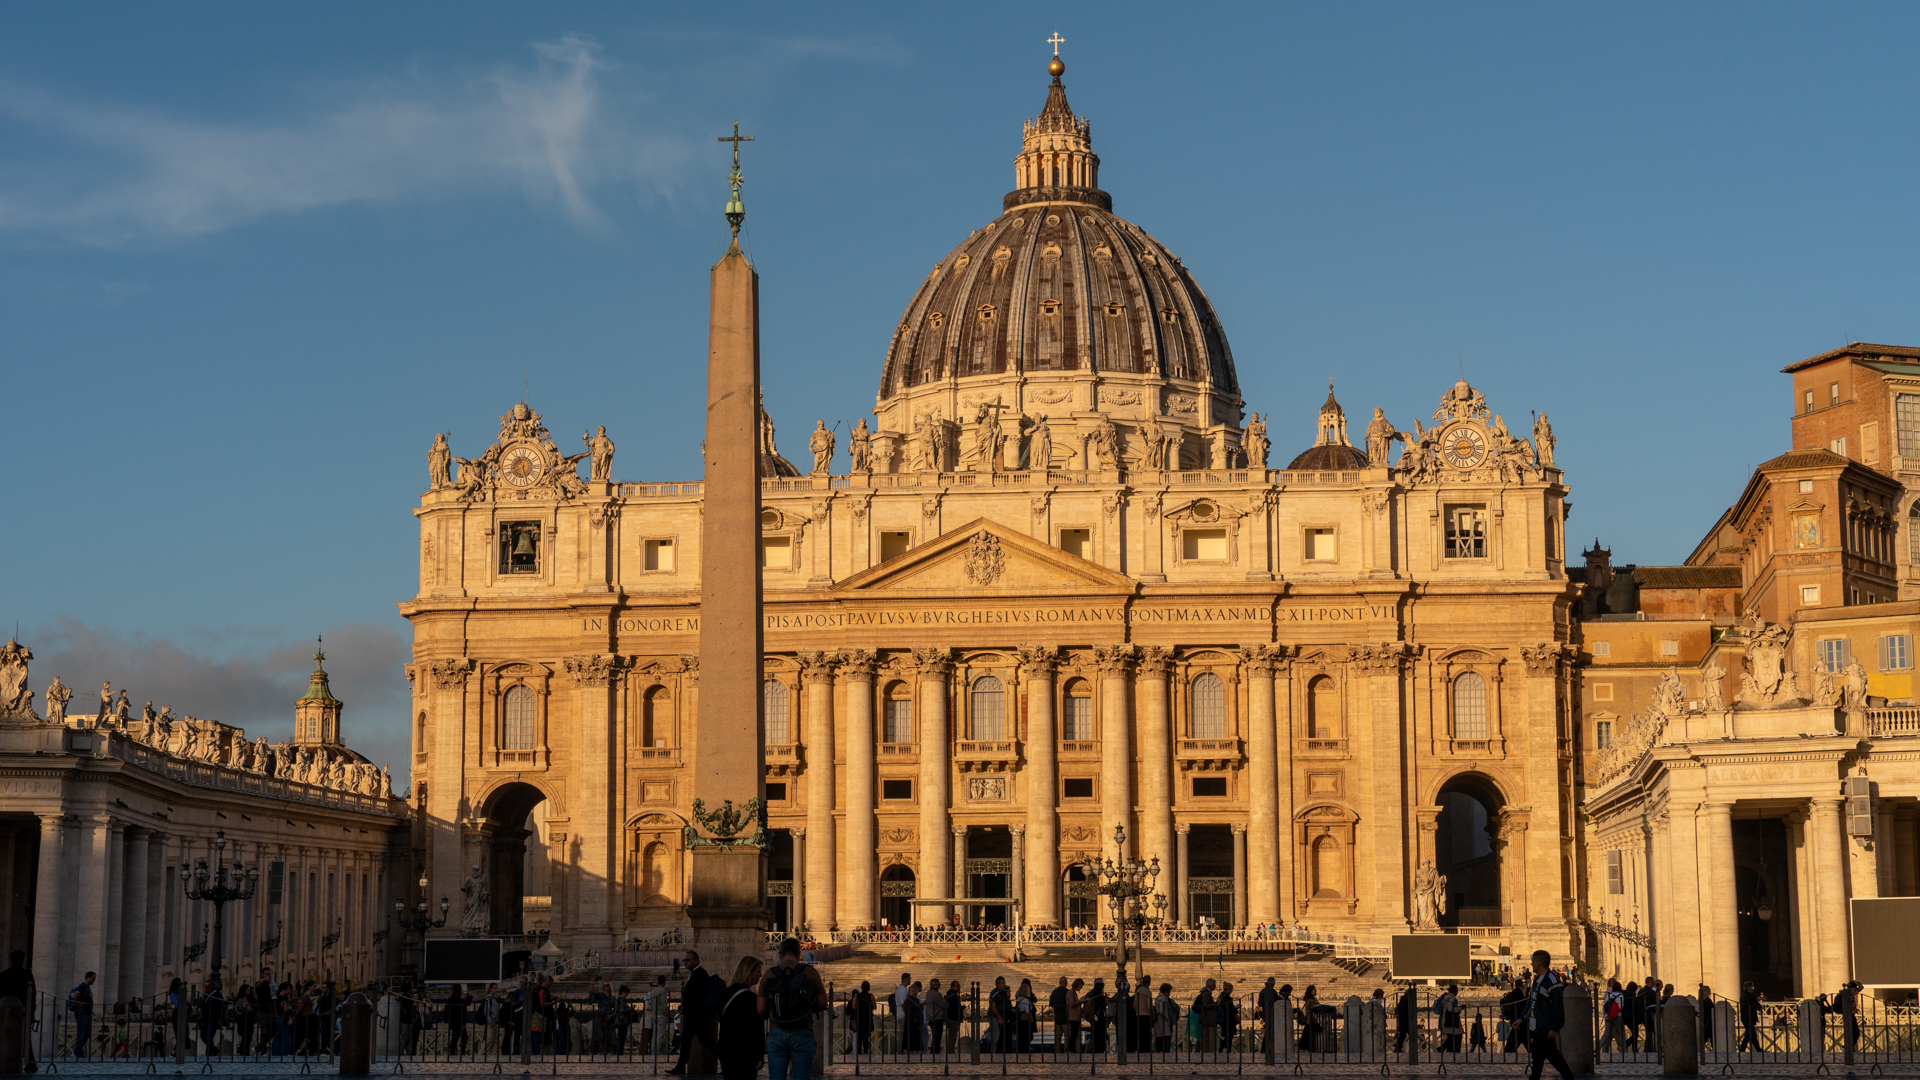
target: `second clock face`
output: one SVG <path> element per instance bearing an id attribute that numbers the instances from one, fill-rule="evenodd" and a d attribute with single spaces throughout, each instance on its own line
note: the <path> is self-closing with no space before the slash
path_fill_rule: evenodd
<path id="1" fill-rule="evenodd" d="M 525 487 L 537 480 L 543 471 L 544 463 L 536 451 L 528 447 L 520 447 L 509 451 L 501 460 L 500 475 L 505 482 L 516 487 Z"/>
<path id="2" fill-rule="evenodd" d="M 1476 428 L 1464 425 L 1449 432 L 1443 437 L 1441 451 L 1443 457 L 1451 466 L 1461 469 L 1470 469 L 1476 467 L 1486 459 L 1487 445 L 1484 435 Z"/>

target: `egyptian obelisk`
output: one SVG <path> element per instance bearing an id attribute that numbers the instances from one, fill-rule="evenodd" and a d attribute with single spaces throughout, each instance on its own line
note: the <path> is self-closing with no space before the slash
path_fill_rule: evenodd
<path id="1" fill-rule="evenodd" d="M 733 243 L 711 271 L 709 362 L 706 417 L 704 508 L 701 530 L 702 603 L 699 632 L 699 688 L 692 792 L 710 814 L 730 801 L 736 811 L 764 804 L 764 724 L 761 705 L 762 611 L 759 535 L 760 497 L 758 431 L 759 371 L 758 277 L 737 241 L 744 210 L 740 200 L 739 143 L 737 123 L 733 147 L 732 195 L 725 212 L 733 233 Z M 750 844 L 696 846 L 691 851 L 690 913 L 695 945 L 707 970 L 725 976 L 743 955 L 765 953 L 765 851 Z M 737 833 L 743 841 L 758 831 L 757 819 Z"/>

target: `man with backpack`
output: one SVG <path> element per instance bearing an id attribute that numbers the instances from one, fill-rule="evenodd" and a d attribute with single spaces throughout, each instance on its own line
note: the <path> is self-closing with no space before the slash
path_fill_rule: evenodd
<path id="1" fill-rule="evenodd" d="M 800 966 L 801 947 L 797 938 L 787 937 L 779 945 L 777 965 L 761 980 L 756 1009 L 772 1023 L 767 1042 L 768 1080 L 806 1080 L 811 1076 L 818 1049 L 813 1028 L 813 1012 L 827 1007 L 827 996 L 817 971 L 811 966 Z"/>
<path id="2" fill-rule="evenodd" d="M 96 973 L 88 970 L 81 981 L 69 994 L 66 1008 L 74 1016 L 75 1032 L 73 1052 L 76 1057 L 88 1057 L 94 1004 L 92 987 L 96 979 Z"/>

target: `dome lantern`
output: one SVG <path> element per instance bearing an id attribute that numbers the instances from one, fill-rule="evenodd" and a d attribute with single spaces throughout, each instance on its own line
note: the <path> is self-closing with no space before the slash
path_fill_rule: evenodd
<path id="1" fill-rule="evenodd" d="M 1098 187 L 1099 157 L 1091 151 L 1090 122 L 1074 114 L 1067 100 L 1061 79 L 1065 66 L 1056 53 L 1047 67 L 1052 79 L 1040 116 L 1024 121 L 1022 151 L 1016 158 L 1016 189 L 1003 198 L 1004 210 L 1031 202 L 1050 201 L 1083 202 L 1111 211 L 1111 197 Z"/>

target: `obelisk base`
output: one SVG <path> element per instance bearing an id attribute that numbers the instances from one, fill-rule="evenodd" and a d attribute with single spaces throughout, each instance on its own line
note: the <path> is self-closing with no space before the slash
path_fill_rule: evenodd
<path id="1" fill-rule="evenodd" d="M 692 854 L 689 917 L 693 934 L 693 946 L 709 972 L 729 980 L 736 964 L 742 956 L 764 957 L 767 950 L 765 934 L 770 918 L 764 902 L 765 856 L 756 849 L 734 849 L 694 848 Z"/>

